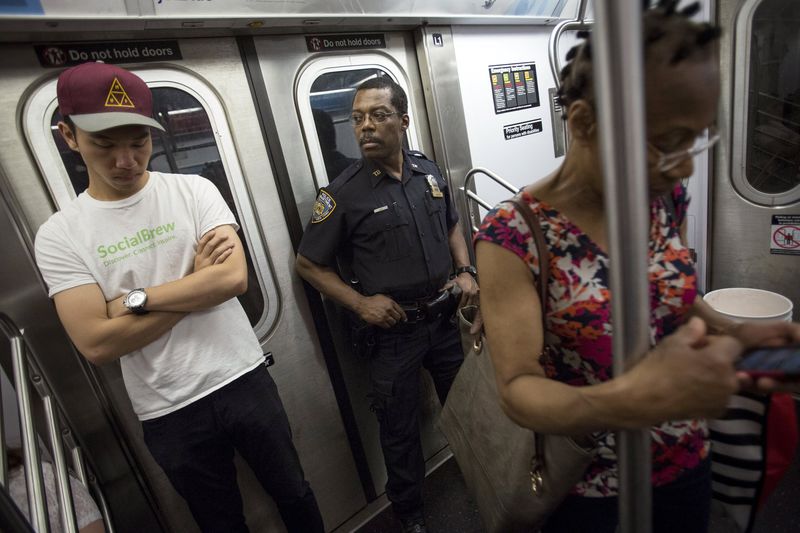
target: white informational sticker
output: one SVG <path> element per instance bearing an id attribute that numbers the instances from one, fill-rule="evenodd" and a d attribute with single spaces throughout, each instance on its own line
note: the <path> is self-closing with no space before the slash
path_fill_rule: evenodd
<path id="1" fill-rule="evenodd" d="M 773 215 L 772 219 L 770 239 L 770 253 L 780 255 L 800 255 L 800 215 Z"/>

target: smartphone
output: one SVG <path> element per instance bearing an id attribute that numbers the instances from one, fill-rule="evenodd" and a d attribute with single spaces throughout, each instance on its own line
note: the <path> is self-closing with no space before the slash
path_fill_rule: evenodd
<path id="1" fill-rule="evenodd" d="M 762 347 L 749 350 L 744 354 L 742 359 L 736 363 L 737 370 L 746 372 L 754 378 L 767 377 L 782 381 L 800 381 L 800 344 L 775 347 Z"/>

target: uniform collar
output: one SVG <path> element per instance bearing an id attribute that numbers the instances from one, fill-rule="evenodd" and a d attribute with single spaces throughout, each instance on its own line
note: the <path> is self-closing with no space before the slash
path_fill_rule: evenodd
<path id="1" fill-rule="evenodd" d="M 368 173 L 371 185 L 374 189 L 383 178 L 391 179 L 395 179 L 385 171 L 383 166 L 371 160 L 365 158 L 363 167 Z M 424 173 L 414 157 L 407 150 L 403 149 L 403 161 L 401 181 L 403 184 L 411 177 L 412 173 Z"/>

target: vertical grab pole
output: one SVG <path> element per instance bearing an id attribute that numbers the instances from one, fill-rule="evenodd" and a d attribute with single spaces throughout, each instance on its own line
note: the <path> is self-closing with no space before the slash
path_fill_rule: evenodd
<path id="1" fill-rule="evenodd" d="M 23 455 L 31 525 L 34 530 L 40 533 L 49 532 L 49 525 L 43 485 L 42 473 L 37 438 L 33 422 L 30 394 L 28 387 L 28 377 L 25 353 L 25 347 L 21 336 L 15 334 L 11 341 L 14 378 L 20 416 Z"/>
<path id="2" fill-rule="evenodd" d="M 619 375 L 649 349 L 649 301 L 647 266 L 649 219 L 648 182 L 645 151 L 646 130 L 645 125 L 644 70 L 642 38 L 642 0 L 596 0 L 595 5 L 595 28 L 593 54 L 595 65 L 595 91 L 599 113 L 599 135 L 605 187 L 605 209 L 607 218 L 611 266 L 614 374 Z M 618 432 L 617 438 L 620 526 L 621 533 L 650 533 L 652 525 L 650 429 Z"/>

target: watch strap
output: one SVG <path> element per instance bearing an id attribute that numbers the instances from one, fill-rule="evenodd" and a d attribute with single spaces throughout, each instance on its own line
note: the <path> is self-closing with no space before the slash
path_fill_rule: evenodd
<path id="1" fill-rule="evenodd" d="M 467 265 L 467 266 L 458 267 L 455 272 L 456 272 L 456 276 L 464 273 L 468 273 L 477 279 L 477 271 L 475 267 L 471 265 Z"/>

